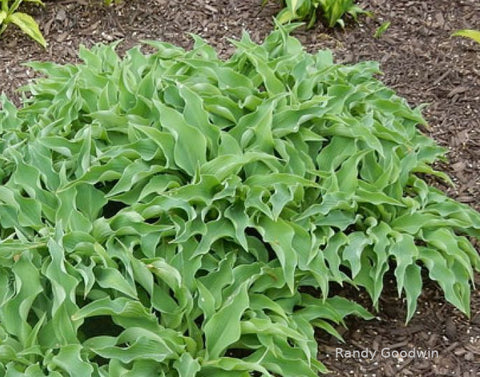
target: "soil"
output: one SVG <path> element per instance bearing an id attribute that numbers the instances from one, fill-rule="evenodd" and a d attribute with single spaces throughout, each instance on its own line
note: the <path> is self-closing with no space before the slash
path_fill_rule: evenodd
<path id="1" fill-rule="evenodd" d="M 361 17 L 360 23 L 348 23 L 346 29 L 329 30 L 320 24 L 310 30 L 301 29 L 294 33 L 310 51 L 328 48 L 333 50 L 338 61 L 347 63 L 368 60 L 378 60 L 384 73 L 382 80 L 415 106 L 425 103 L 429 104 L 424 113 L 430 125 L 429 134 L 449 150 L 449 162 L 438 166 L 453 178 L 456 187 L 442 187 L 453 197 L 480 210 L 480 45 L 466 39 L 450 37 L 452 32 L 459 29 L 480 29 L 480 2 L 476 0 L 394 0 L 370 0 L 360 4 L 373 13 L 371 18 Z M 18 102 L 16 89 L 34 76 L 33 71 L 21 64 L 33 60 L 49 60 L 57 62 L 76 62 L 79 44 L 90 46 L 95 43 L 124 39 L 119 49 L 123 51 L 145 39 L 159 39 L 189 48 L 193 44 L 187 33 L 194 33 L 203 37 L 225 57 L 233 51 L 227 39 L 238 39 L 244 29 L 249 31 L 253 39 L 259 42 L 272 30 L 272 18 L 282 6 L 273 0 L 262 9 L 259 0 L 128 0 L 108 8 L 98 1 L 76 0 L 46 1 L 46 8 L 29 6 L 27 11 L 37 19 L 49 44 L 45 51 L 13 27 L 8 28 L 0 40 L 0 90 Z M 348 321 L 349 330 L 342 330 L 345 344 L 319 334 L 319 357 L 331 371 L 331 376 L 454 376 L 469 377 L 480 376 L 480 291 L 474 290 L 472 297 L 472 315 L 469 319 L 444 301 L 442 294 L 435 284 L 427 281 L 418 305 L 418 312 L 408 326 L 404 325 L 405 307 L 403 299 L 396 299 L 396 290 L 387 279 L 378 317 L 371 321 Z M 346 357 L 348 351 L 378 351 L 374 359 Z M 374 38 L 375 30 L 386 20 L 392 24 L 381 38 Z M 343 293 L 369 305 L 363 294 L 350 291 Z M 416 350 L 430 351 L 425 357 L 401 355 Z"/>

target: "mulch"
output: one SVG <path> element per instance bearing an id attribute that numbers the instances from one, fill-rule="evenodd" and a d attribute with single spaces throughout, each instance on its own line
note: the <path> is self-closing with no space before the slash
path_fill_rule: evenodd
<path id="1" fill-rule="evenodd" d="M 453 178 L 456 187 L 441 186 L 453 197 L 480 210 L 480 45 L 466 39 L 450 37 L 452 31 L 460 29 L 480 29 L 480 2 L 476 0 L 394 0 L 369 0 L 362 4 L 375 15 L 371 18 L 362 17 L 359 24 L 348 23 L 346 29 L 329 30 L 320 24 L 308 31 L 301 29 L 294 33 L 310 52 L 330 47 L 338 61 L 348 63 L 369 60 L 379 61 L 384 74 L 382 80 L 407 99 L 412 106 L 429 103 L 424 113 L 431 127 L 426 132 L 448 149 L 449 162 L 437 166 Z M 159 39 L 189 48 L 193 42 L 187 33 L 194 33 L 203 37 L 225 57 L 233 51 L 228 39 L 238 39 L 244 29 L 250 32 L 252 39 L 260 42 L 273 28 L 272 18 L 282 6 L 273 0 L 263 10 L 259 5 L 262 0 L 128 0 L 111 7 L 103 6 L 99 0 L 56 0 L 48 2 L 45 8 L 29 7 L 28 11 L 38 20 L 49 45 L 45 51 L 12 27 L 7 30 L 0 40 L 0 90 L 18 102 L 17 88 L 33 77 L 35 73 L 21 64 L 33 60 L 49 60 L 59 62 L 76 62 L 78 46 L 123 39 L 119 50 L 123 51 L 145 39 Z M 370 321 L 348 320 L 348 330 L 339 328 L 346 342 L 342 343 L 319 332 L 319 357 L 331 371 L 331 376 L 454 376 L 469 377 L 480 376 L 480 291 L 474 290 L 472 297 L 472 316 L 468 318 L 446 303 L 436 285 L 428 281 L 418 304 L 417 316 L 405 327 L 405 302 L 398 298 L 391 278 L 387 278 L 377 317 Z M 350 289 L 342 293 L 370 307 L 364 293 Z M 377 351 L 375 357 L 347 357 L 347 351 L 367 351 Z M 381 38 L 373 38 L 375 30 L 386 20 L 392 24 Z M 423 357 L 410 357 L 412 352 L 430 351 Z"/>

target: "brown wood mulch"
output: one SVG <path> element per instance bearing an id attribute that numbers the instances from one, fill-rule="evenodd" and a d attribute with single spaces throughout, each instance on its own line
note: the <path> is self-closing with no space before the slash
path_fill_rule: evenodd
<path id="1" fill-rule="evenodd" d="M 441 144 L 449 148 L 449 163 L 441 166 L 455 180 L 456 188 L 444 188 L 452 196 L 479 209 L 480 203 L 480 45 L 465 39 L 449 37 L 453 31 L 459 29 L 480 29 L 480 1 L 476 0 L 372 0 L 362 2 L 374 14 L 373 18 L 362 18 L 359 24 L 349 24 L 346 29 L 327 30 L 320 24 L 310 31 L 300 30 L 294 33 L 310 51 L 326 48 L 333 49 L 338 61 L 353 62 L 364 60 L 379 60 L 384 73 L 383 80 L 413 105 L 428 103 L 425 115 L 431 126 L 429 133 Z M 250 32 L 254 40 L 261 41 L 271 30 L 273 16 L 281 7 L 273 1 L 262 10 L 259 6 L 260 0 L 129 0 L 112 7 L 105 7 L 100 2 L 83 0 L 55 0 L 47 3 L 45 8 L 28 8 L 40 24 L 49 45 L 46 52 L 11 27 L 0 39 L 0 90 L 15 98 L 15 89 L 33 77 L 33 72 L 20 64 L 32 60 L 75 61 L 79 44 L 90 46 L 94 43 L 124 39 L 121 49 L 125 50 L 143 39 L 160 39 L 186 47 L 192 46 L 187 33 L 195 33 L 204 37 L 225 57 L 232 51 L 227 38 L 238 38 L 244 29 Z M 425 290 L 419 301 L 417 314 L 408 326 L 404 325 L 404 301 L 396 298 L 396 289 L 387 281 L 378 316 L 372 321 L 348 321 L 349 329 L 344 331 L 345 344 L 319 334 L 319 357 L 331 371 L 331 376 L 452 376 L 469 377 L 480 376 L 480 292 L 475 290 L 472 297 L 472 315 L 470 320 L 447 304 L 435 284 L 427 282 Z M 391 21 L 391 26 L 381 38 L 373 38 L 375 31 L 384 21 Z M 363 294 L 349 291 L 344 293 L 364 301 Z M 350 358 L 347 351 L 365 352 Z M 366 351 L 376 352 L 375 357 L 364 357 Z M 420 351 L 430 352 L 421 356 Z"/>

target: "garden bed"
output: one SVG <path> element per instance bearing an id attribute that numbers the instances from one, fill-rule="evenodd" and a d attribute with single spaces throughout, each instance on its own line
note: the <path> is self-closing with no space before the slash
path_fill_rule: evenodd
<path id="1" fill-rule="evenodd" d="M 366 60 L 378 60 L 384 73 L 382 80 L 415 106 L 427 102 L 425 116 L 431 127 L 428 131 L 433 138 L 450 149 L 449 163 L 441 167 L 453 177 L 457 188 L 443 187 L 451 196 L 478 209 L 480 205 L 480 47 L 471 41 L 450 37 L 451 32 L 458 29 L 479 28 L 480 5 L 476 0 L 454 2 L 439 0 L 434 2 L 373 0 L 364 4 L 376 17 L 371 19 L 362 18 L 360 25 L 349 24 L 346 30 L 328 30 L 319 25 L 307 31 L 301 29 L 293 34 L 311 51 L 328 48 L 333 50 L 338 61 L 350 63 Z M 192 42 L 187 33 L 194 33 L 203 37 L 226 57 L 233 51 L 227 38 L 239 39 L 243 29 L 248 30 L 255 41 L 260 41 L 272 30 L 272 18 L 281 7 L 273 2 L 262 10 L 256 0 L 198 1 L 194 2 L 153 0 L 125 2 L 114 7 L 106 7 L 96 2 L 63 0 L 48 3 L 45 9 L 32 8 L 31 12 L 39 22 L 49 45 L 46 51 L 10 27 L 0 40 L 0 88 L 15 99 L 15 89 L 26 83 L 34 73 L 20 64 L 32 60 L 49 60 L 57 62 L 74 62 L 77 58 L 78 46 L 124 39 L 119 49 L 123 51 L 144 39 L 159 39 L 189 48 Z M 380 315 L 372 321 L 350 321 L 348 331 L 343 334 L 347 344 L 341 344 L 319 333 L 320 352 L 319 357 L 332 372 L 332 376 L 421 376 L 450 375 L 472 377 L 480 374 L 480 295 L 477 289 L 472 296 L 472 316 L 470 320 L 446 303 L 443 296 L 433 283 L 427 283 L 418 305 L 418 312 L 408 326 L 404 326 L 405 310 L 404 303 L 396 298 L 396 288 L 388 285 L 380 301 Z M 440 357 L 424 358 L 382 357 L 381 350 L 388 347 L 399 351 L 420 348 L 438 351 Z M 377 355 L 371 360 L 343 357 L 336 350 L 378 350 Z M 391 26 L 380 39 L 374 38 L 375 29 L 385 21 L 391 21 Z M 358 295 L 350 289 L 344 295 L 354 298 Z M 360 300 L 368 306 L 368 300 L 360 294 Z"/>

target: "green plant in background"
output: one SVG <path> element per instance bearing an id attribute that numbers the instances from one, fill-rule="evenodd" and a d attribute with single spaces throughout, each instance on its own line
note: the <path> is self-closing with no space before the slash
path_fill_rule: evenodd
<path id="1" fill-rule="evenodd" d="M 15 0 L 10 4 L 10 0 L 1 0 L 0 21 L 0 36 L 4 32 L 9 24 L 14 24 L 19 27 L 22 31 L 37 42 L 44 47 L 46 47 L 46 42 L 39 29 L 39 27 L 35 20 L 29 15 L 25 13 L 16 11 L 23 1 L 38 4 L 43 6 L 44 5 L 41 0 Z"/>
<path id="2" fill-rule="evenodd" d="M 284 5 L 286 6 L 277 16 L 277 20 L 282 24 L 293 21 L 297 21 L 308 20 L 307 28 L 313 27 L 317 19 L 317 13 L 319 10 L 326 23 L 329 27 L 333 27 L 337 24 L 344 28 L 344 22 L 342 18 L 346 13 L 351 16 L 356 20 L 359 14 L 369 14 L 369 12 L 365 11 L 351 0 L 284 0 Z M 265 5 L 269 0 L 264 0 L 262 5 Z"/>
<path id="3" fill-rule="evenodd" d="M 117 4 L 121 2 L 123 0 L 104 0 L 104 4 L 108 6 L 110 6 L 112 4 Z"/>
<path id="4" fill-rule="evenodd" d="M 445 151 L 416 128 L 425 123 L 418 108 L 414 110 L 376 79 L 378 64 L 369 62 L 348 66 L 334 64 L 329 50 L 310 55 L 287 33 L 298 24 L 274 32 L 259 46 L 246 35 L 236 43 L 236 53 L 227 61 L 220 60 L 213 49 L 197 36 L 192 52 L 163 42 L 146 42 L 157 50 L 148 56 L 135 47 L 122 59 L 115 52 L 115 45 L 80 49 L 81 64 L 31 63 L 45 77 L 28 86 L 23 106 L 18 109 L 5 97 L 1 98 L 0 132 L 0 376 L 88 376 L 245 377 L 252 376 L 315 377 L 326 368 L 318 361 L 314 328 L 341 338 L 335 328 L 349 314 L 372 318 L 360 305 L 330 294 L 331 284 L 349 284 L 366 289 L 376 307 L 381 294 L 385 273 L 393 267 L 399 293 L 406 296 L 408 320 L 413 316 L 422 287 L 422 269 L 443 288 L 447 301 L 469 314 L 470 285 L 480 260 L 467 236 L 480 237 L 480 214 L 431 187 L 418 174 L 432 174 L 448 180 L 444 174 L 430 167 Z"/>
<path id="5" fill-rule="evenodd" d="M 376 30 L 374 34 L 374 38 L 381 38 L 382 35 L 387 31 L 391 24 L 392 23 L 388 21 L 383 23 L 376 29 Z"/>
<path id="6" fill-rule="evenodd" d="M 459 30 L 452 34 L 452 36 L 459 36 L 469 38 L 479 43 L 480 43 L 480 31 L 476 30 L 470 30 L 466 29 L 464 30 Z"/>
<path id="7" fill-rule="evenodd" d="M 17 11 L 23 1 L 44 6 L 44 3 L 40 0 L 15 0 L 10 4 L 11 0 L 1 0 L 0 21 L 0 37 L 8 26 L 10 24 L 15 24 L 26 34 L 45 48 L 46 46 L 46 42 L 42 34 L 36 21 L 29 15 L 25 13 Z M 117 4 L 120 0 L 104 0 L 105 5 L 109 6 L 113 3 Z"/>

